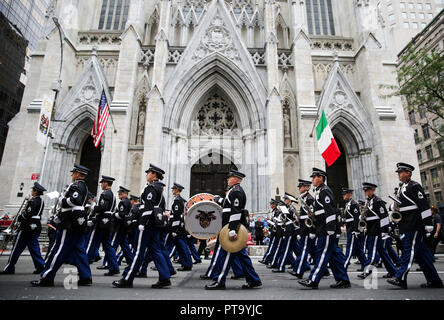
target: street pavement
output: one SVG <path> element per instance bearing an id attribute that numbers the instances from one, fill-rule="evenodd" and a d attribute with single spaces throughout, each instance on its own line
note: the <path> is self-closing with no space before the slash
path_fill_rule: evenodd
<path id="1" fill-rule="evenodd" d="M 111 282 L 120 278 L 118 275 L 111 277 L 103 276 L 104 271 L 95 269 L 101 262 L 94 263 L 92 267 L 93 277 L 93 286 L 72 288 L 72 279 L 76 277 L 76 268 L 70 265 L 64 265 L 58 272 L 54 288 L 35 288 L 30 285 L 30 280 L 36 280 L 40 276 L 32 274 L 34 267 L 30 256 L 22 256 L 16 266 L 16 273 L 12 275 L 0 275 L 0 300 L 87 300 L 92 299 L 119 300 L 123 299 L 128 300 L 232 300 L 343 300 L 440 300 L 444 299 L 444 289 L 420 289 L 420 284 L 426 282 L 422 273 L 416 271 L 417 265 L 413 264 L 412 270 L 408 277 L 409 290 L 399 290 L 387 283 L 382 277 L 386 270 L 381 270 L 377 277 L 377 280 L 364 285 L 364 280 L 357 279 L 357 270 L 358 266 L 352 263 L 349 268 L 349 276 L 353 287 L 349 289 L 332 289 L 328 287 L 335 282 L 333 276 L 325 277 L 321 282 L 318 290 L 307 289 L 298 284 L 296 278 L 287 273 L 273 273 L 263 265 L 257 262 L 260 257 L 252 257 L 253 264 L 263 283 L 262 288 L 247 291 L 240 289 L 245 280 L 231 280 L 232 271 L 229 273 L 225 291 L 210 291 L 204 290 L 204 286 L 212 281 L 200 280 L 199 276 L 205 273 L 210 261 L 205 259 L 201 264 L 194 265 L 191 272 L 178 272 L 172 279 L 172 286 L 167 289 L 152 289 L 150 285 L 157 281 L 157 271 L 148 270 L 148 278 L 142 279 L 135 278 L 133 289 L 118 289 L 112 287 Z M 438 255 L 436 266 L 441 276 L 444 280 L 444 255 Z M 6 265 L 8 256 L 3 255 L 0 259 L 0 269 Z"/>

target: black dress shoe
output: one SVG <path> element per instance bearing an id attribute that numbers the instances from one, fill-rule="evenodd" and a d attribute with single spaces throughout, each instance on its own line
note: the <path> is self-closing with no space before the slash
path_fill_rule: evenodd
<path id="1" fill-rule="evenodd" d="M 417 272 L 421 272 L 424 270 L 421 268 L 417 268 L 416 270 Z"/>
<path id="2" fill-rule="evenodd" d="M 108 269 L 108 267 L 106 266 L 101 265 L 103 266 L 97 266 L 96 269 L 99 270 L 104 270 Z"/>
<path id="3" fill-rule="evenodd" d="M 120 271 L 118 270 L 110 270 L 110 271 L 104 274 L 104 276 L 112 276 L 120 273 Z"/>
<path id="4" fill-rule="evenodd" d="M 178 273 L 174 270 L 170 271 L 170 276 L 176 275 Z"/>
<path id="5" fill-rule="evenodd" d="M 4 271 L 0 271 L 0 275 L 11 275 L 15 273 L 10 271 L 6 271 L 2 270 Z"/>
<path id="6" fill-rule="evenodd" d="M 218 283 L 217 281 L 216 281 L 209 285 L 206 285 L 205 288 L 207 290 L 224 290 L 226 289 L 225 284 Z"/>
<path id="7" fill-rule="evenodd" d="M 267 263 L 266 268 L 271 269 L 275 268 L 273 265 L 269 264 L 268 265 Z"/>
<path id="8" fill-rule="evenodd" d="M 42 278 L 42 279 L 35 281 L 31 281 L 31 285 L 35 287 L 52 287 L 54 286 L 54 282 L 53 280 L 49 280 Z"/>
<path id="9" fill-rule="evenodd" d="M 304 280 L 302 280 L 298 281 L 298 283 L 306 287 L 308 287 L 314 289 L 318 289 L 318 284 L 317 284 L 314 282 L 308 279 Z"/>
<path id="10" fill-rule="evenodd" d="M 97 262 L 101 260 L 103 258 L 99 257 L 95 257 L 94 260 L 94 262 Z"/>
<path id="11" fill-rule="evenodd" d="M 137 278 L 147 278 L 147 274 L 146 274 L 139 272 L 134 276 Z"/>
<path id="12" fill-rule="evenodd" d="M 154 266 L 153 266 L 149 268 L 152 269 L 150 270 L 157 271 L 157 268 Z"/>
<path id="13" fill-rule="evenodd" d="M 212 278 L 206 275 L 200 275 L 200 279 L 203 280 L 209 280 Z"/>
<path id="14" fill-rule="evenodd" d="M 402 289 L 407 289 L 407 285 L 406 281 L 403 281 L 395 277 L 387 280 L 388 283 L 396 286 Z"/>
<path id="15" fill-rule="evenodd" d="M 376 267 L 378 268 L 382 268 L 383 266 L 383 264 L 381 262 L 377 264 Z"/>
<path id="16" fill-rule="evenodd" d="M 79 279 L 77 283 L 78 283 L 78 286 L 91 286 L 92 284 L 92 279 L 90 278 L 86 278 L 88 279 Z"/>
<path id="17" fill-rule="evenodd" d="M 236 280 L 244 279 L 246 277 L 244 275 L 236 276 L 232 275 L 234 276 L 231 276 L 231 279 Z"/>
<path id="18" fill-rule="evenodd" d="M 430 283 L 432 282 L 428 282 L 424 284 L 421 284 L 420 288 L 444 288 L 444 286 L 442 282 Z"/>
<path id="19" fill-rule="evenodd" d="M 330 288 L 350 288 L 351 286 L 350 282 L 349 281 L 345 281 L 341 280 L 336 283 L 337 284 L 330 285 Z"/>
<path id="20" fill-rule="evenodd" d="M 302 275 L 297 273 L 293 271 L 289 271 L 287 272 L 293 276 L 297 277 L 298 279 L 302 279 L 303 276 Z"/>
<path id="21" fill-rule="evenodd" d="M 386 273 L 388 274 L 383 275 L 383 277 L 381 278 L 387 279 L 395 277 L 394 276 L 394 274 Z"/>
<path id="22" fill-rule="evenodd" d="M 192 267 L 181 267 L 177 268 L 177 271 L 191 271 L 192 269 Z"/>
<path id="23" fill-rule="evenodd" d="M 167 287 L 171 285 L 171 281 L 169 279 L 165 280 L 159 281 L 151 286 L 153 288 L 162 288 Z"/>
<path id="24" fill-rule="evenodd" d="M 359 272 L 363 272 L 365 270 L 362 268 L 360 268 L 355 271 Z"/>
<path id="25" fill-rule="evenodd" d="M 285 271 L 284 270 L 274 269 L 271 271 L 274 273 L 284 273 Z"/>
<path id="26" fill-rule="evenodd" d="M 120 288 L 131 288 L 133 287 L 133 283 L 126 280 L 122 278 L 123 279 L 117 280 L 112 282 L 113 287 Z"/>
<path id="27" fill-rule="evenodd" d="M 322 277 L 326 277 L 330 276 L 330 273 L 328 269 L 324 272 L 324 273 Z"/>
<path id="28" fill-rule="evenodd" d="M 367 273 L 363 272 L 364 273 L 359 274 L 357 277 L 361 279 L 363 279 L 367 278 L 370 274 L 371 273 Z"/>
<path id="29" fill-rule="evenodd" d="M 259 263 L 263 264 L 267 263 L 263 260 L 258 260 Z"/>
<path id="30" fill-rule="evenodd" d="M 198 260 L 194 262 L 193 263 L 193 264 L 197 264 L 202 263 L 202 260 Z"/>
<path id="31" fill-rule="evenodd" d="M 250 289 L 257 288 L 261 286 L 262 286 L 262 282 L 261 281 L 258 281 L 254 282 L 250 282 L 246 284 L 245 283 L 242 287 L 242 289 Z"/>
<path id="32" fill-rule="evenodd" d="M 43 269 L 38 269 L 34 270 L 33 274 L 38 274 L 42 273 L 44 269 L 42 268 Z"/>

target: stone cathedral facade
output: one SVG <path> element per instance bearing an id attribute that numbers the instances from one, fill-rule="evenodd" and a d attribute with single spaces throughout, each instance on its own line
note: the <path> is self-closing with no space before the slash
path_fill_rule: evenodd
<path id="1" fill-rule="evenodd" d="M 388 98 L 381 85 L 396 84 L 396 57 L 390 53 L 384 21 L 374 0 L 65 0 L 60 0 L 51 4 L 48 16 L 58 17 L 64 33 L 63 42 L 62 86 L 57 98 L 51 130 L 52 134 L 47 150 L 35 141 L 42 99 L 46 96 L 53 97 L 52 84 L 58 77 L 60 62 L 60 43 L 58 31 L 48 18 L 46 35 L 31 56 L 32 60 L 20 113 L 9 124 L 10 130 L 0 171 L 0 207 L 20 204 L 23 198 L 16 196 L 21 189 L 26 193 L 32 184 L 31 175 L 39 172 L 41 183 L 50 191 L 63 189 L 70 181 L 69 171 L 74 163 L 81 163 L 93 169 L 88 181 L 92 193 L 100 192 L 97 182 L 100 174 L 116 177 L 115 188 L 120 184 L 131 189 L 131 193 L 139 194 L 145 184 L 145 172 L 150 162 L 166 170 L 167 200 L 171 201 L 170 188 L 175 181 L 185 186 L 184 197 L 201 192 L 224 194 L 223 180 L 231 165 L 248 175 L 243 184 L 248 197 L 247 208 L 251 211 L 267 210 L 270 197 L 287 192 L 297 195 L 297 178 L 307 179 L 313 166 L 325 169 L 325 163 L 318 151 L 315 132 L 311 135 L 319 109 L 324 111 L 343 155 L 328 171 L 328 182 L 336 190 L 345 185 L 356 190 L 356 198 L 362 199 L 361 182 L 369 181 L 380 185 L 377 191 L 384 199 L 399 184 L 394 170 L 396 162 L 401 161 L 417 165 L 413 135 L 404 116 L 401 101 L 398 97 Z M 102 90 L 106 92 L 112 115 L 99 148 L 93 147 L 90 134 Z"/>

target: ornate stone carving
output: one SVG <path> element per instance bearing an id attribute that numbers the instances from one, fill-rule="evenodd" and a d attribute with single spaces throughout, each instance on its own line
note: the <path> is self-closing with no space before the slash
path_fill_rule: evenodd
<path id="1" fill-rule="evenodd" d="M 329 105 L 329 107 L 333 110 L 337 108 L 351 109 L 353 107 L 347 95 L 341 85 L 338 83 L 335 91 L 333 94 L 332 99 Z"/>
<path id="2" fill-rule="evenodd" d="M 167 63 L 172 64 L 177 64 L 179 61 L 183 53 L 184 49 L 182 48 L 180 49 L 170 49 L 168 53 L 168 59 Z"/>
<path id="3" fill-rule="evenodd" d="M 321 38 L 311 37 L 312 42 L 310 47 L 314 50 L 327 50 L 348 51 L 353 51 L 353 39 L 347 39 Z"/>
<path id="4" fill-rule="evenodd" d="M 78 36 L 78 40 L 79 44 L 99 44 L 120 45 L 121 41 L 120 37 L 122 32 L 118 31 L 116 32 L 108 31 L 104 32 L 100 31 L 95 31 L 93 32 L 79 32 Z"/>
<path id="5" fill-rule="evenodd" d="M 84 86 L 83 86 L 78 95 L 73 101 L 73 105 L 79 105 L 88 104 L 94 106 L 99 104 L 99 95 L 91 75 L 90 77 Z"/>
<path id="6" fill-rule="evenodd" d="M 145 64 L 150 64 L 154 62 L 154 59 L 155 47 L 151 47 L 147 48 L 142 48 L 139 62 Z"/>
<path id="7" fill-rule="evenodd" d="M 232 60 L 239 60 L 240 58 L 238 52 L 234 46 L 232 38 L 228 29 L 226 28 L 222 18 L 217 14 L 206 31 L 200 44 L 193 56 L 193 60 L 200 60 L 213 52 L 217 52 L 222 54 L 228 58 Z"/>
<path id="8" fill-rule="evenodd" d="M 146 106 L 147 102 L 145 96 L 142 96 L 139 102 L 139 109 L 137 125 L 136 145 L 141 145 L 143 144 L 144 136 L 144 132 L 146 113 Z"/>

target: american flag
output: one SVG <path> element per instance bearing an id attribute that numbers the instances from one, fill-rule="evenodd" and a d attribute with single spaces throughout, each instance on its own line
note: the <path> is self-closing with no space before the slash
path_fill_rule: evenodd
<path id="1" fill-rule="evenodd" d="M 94 139 L 94 144 L 96 148 L 97 148 L 100 143 L 102 137 L 103 137 L 107 122 L 110 115 L 109 107 L 108 104 L 104 90 L 103 89 L 98 109 L 97 115 L 94 121 L 94 123 L 91 134 Z"/>

